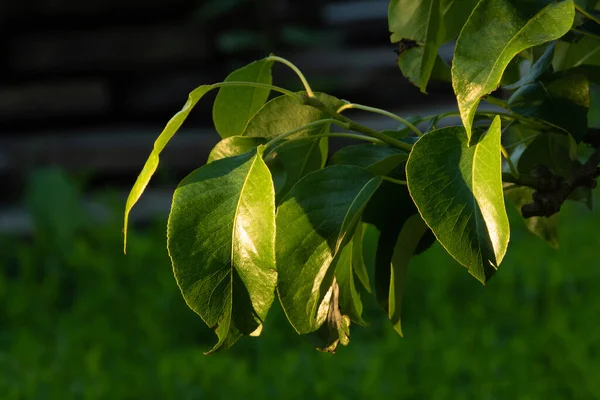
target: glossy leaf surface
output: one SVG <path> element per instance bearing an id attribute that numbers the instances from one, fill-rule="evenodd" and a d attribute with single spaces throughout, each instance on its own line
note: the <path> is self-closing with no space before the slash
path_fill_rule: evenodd
<path id="1" fill-rule="evenodd" d="M 474 277 L 484 283 L 495 273 L 506 252 L 509 239 L 509 224 L 504 204 L 501 175 L 500 136 L 500 118 L 496 117 L 484 137 L 480 137 L 484 132 L 481 128 L 473 131 L 476 143 L 469 147 L 469 139 L 463 127 L 452 127 L 436 130 L 422 137 L 415 145 L 407 163 L 407 177 L 410 193 L 421 215 L 445 249 L 458 261 L 465 266 Z"/>
<path id="2" fill-rule="evenodd" d="M 523 50 L 561 37 L 570 29 L 574 18 L 574 6 L 572 0 L 544 2 L 529 0 L 481 0 L 475 8 L 463 28 L 457 42 L 452 68 L 452 79 L 462 121 L 466 129 L 467 137 L 471 139 L 471 128 L 475 112 L 481 98 L 496 89 L 500 82 L 505 69 L 514 56 Z"/>
<path id="3" fill-rule="evenodd" d="M 278 292 L 281 303 L 290 322 L 299 334 L 314 331 L 320 326 L 317 322 L 317 310 L 323 298 L 331 283 L 327 279 L 333 279 L 332 263 L 345 244 L 350 241 L 363 210 L 369 199 L 381 183 L 381 179 L 361 168 L 352 166 L 331 166 L 308 175 L 296 184 L 284 199 L 278 209 L 277 218 L 277 264 L 279 268 L 279 277 Z"/>
<path id="4" fill-rule="evenodd" d="M 235 157 L 215 161 L 194 171 L 180 183 L 175 192 L 168 225 L 168 247 L 176 279 L 186 302 L 218 336 L 218 342 L 210 352 L 229 347 L 243 335 L 250 335 L 260 327 L 273 301 L 277 275 L 275 268 L 275 215 L 274 192 L 269 170 L 263 161 L 260 149 Z"/>
<path id="5" fill-rule="evenodd" d="M 267 142 L 267 138 L 255 137 L 235 136 L 231 136 L 220 141 L 211 151 L 208 158 L 207 163 L 210 163 L 217 160 L 225 158 L 237 156 L 247 152 Z"/>
<path id="6" fill-rule="evenodd" d="M 129 213 L 139 199 L 157 168 L 159 163 L 159 155 L 183 123 L 196 104 L 206 93 L 212 89 L 212 86 L 206 85 L 199 87 L 190 93 L 187 101 L 181 110 L 172 117 L 154 143 L 153 149 L 134 184 L 128 196 L 126 203 L 124 217 L 124 250 L 126 250 L 126 244 Z"/>
<path id="7" fill-rule="evenodd" d="M 250 119 L 263 105 L 267 101 L 270 91 L 269 89 L 243 86 L 226 86 L 220 88 L 213 106 L 213 119 L 215 127 L 222 138 L 241 135 Z M 251 82 L 267 84 L 272 84 L 271 68 L 274 61 L 263 59 L 251 63 L 231 73 L 225 80 L 225 82 L 237 81 L 240 82 Z"/>

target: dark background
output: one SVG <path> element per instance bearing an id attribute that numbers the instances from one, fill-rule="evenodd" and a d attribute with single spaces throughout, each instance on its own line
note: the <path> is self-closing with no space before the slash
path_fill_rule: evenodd
<path id="1" fill-rule="evenodd" d="M 315 90 L 405 115 L 427 115 L 456 108 L 449 86 L 432 84 L 426 97 L 401 76 L 387 31 L 387 1 L 243 0 L 194 1 L 122 0 L 5 0 L 0 2 L 0 251 L 0 399 L 210 399 L 253 398 L 554 399 L 599 398 L 600 324 L 598 215 L 575 204 L 566 205 L 560 219 L 561 249 L 555 250 L 527 232 L 511 208 L 512 245 L 500 271 L 485 289 L 437 245 L 411 263 L 403 311 L 404 338 L 399 337 L 371 299 L 363 293 L 369 327 L 353 327 L 350 346 L 333 355 L 316 353 L 309 339 L 297 337 L 277 304 L 273 306 L 261 338 L 244 339 L 228 352 L 209 357 L 202 354 L 214 344 L 215 336 L 185 304 L 175 284 L 165 246 L 165 224 L 172 191 L 179 179 L 202 164 L 218 137 L 211 124 L 211 97 L 203 99 L 163 154 L 160 167 L 140 203 L 134 209 L 127 257 L 122 254 L 122 215 L 126 195 L 166 121 L 180 109 L 193 87 L 222 80 L 232 70 L 272 52 L 291 60 L 302 69 Z M 274 83 L 294 90 L 302 88 L 294 75 L 278 64 L 274 72 Z M 354 118 L 376 129 L 394 127 L 394 121 L 355 112 Z M 452 48 L 442 48 L 445 59 Z"/>

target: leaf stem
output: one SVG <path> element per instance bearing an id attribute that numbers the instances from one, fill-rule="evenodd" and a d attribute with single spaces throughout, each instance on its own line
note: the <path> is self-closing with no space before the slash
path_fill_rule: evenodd
<path id="1" fill-rule="evenodd" d="M 309 97 L 314 97 L 314 93 L 311 88 L 308 82 L 302 72 L 291 62 L 284 58 L 276 56 L 270 56 L 266 59 L 282 63 L 284 64 L 294 71 L 301 81 L 305 89 L 305 90 Z"/>
<path id="2" fill-rule="evenodd" d="M 412 145 L 393 138 L 385 134 L 372 129 L 363 125 L 357 123 L 333 110 L 322 102 L 316 97 L 311 97 L 307 95 L 303 95 L 304 104 L 317 108 L 334 119 L 343 123 L 347 124 L 346 129 L 361 133 L 378 139 L 391 146 L 410 152 L 412 149 Z"/>
<path id="3" fill-rule="evenodd" d="M 382 176 L 382 179 L 386 181 L 388 181 L 395 184 L 403 185 L 407 185 L 407 182 L 404 180 L 400 180 L 392 178 L 386 176 Z"/>
<path id="4" fill-rule="evenodd" d="M 348 124 L 332 118 L 327 119 L 323 119 L 312 122 L 302 126 L 283 133 L 272 139 L 265 144 L 265 148 L 267 149 L 271 147 L 276 143 L 284 139 L 285 138 L 305 130 L 318 126 L 326 124 L 334 124 L 346 129 L 350 129 L 349 128 Z"/>
<path id="5" fill-rule="evenodd" d="M 482 99 L 488 103 L 507 110 L 509 109 L 508 103 L 505 100 L 489 95 L 484 97 Z"/>
<path id="6" fill-rule="evenodd" d="M 598 24 L 600 24 L 600 19 L 599 19 L 593 15 L 577 4 L 575 2 L 575 9 L 584 16 L 589 19 L 593 21 Z"/>
<path id="7" fill-rule="evenodd" d="M 590 32 L 574 28 L 571 28 L 571 31 L 575 33 L 593 38 L 598 40 L 600 39 L 600 35 L 595 34 Z"/>
<path id="8" fill-rule="evenodd" d="M 301 97 L 298 94 L 283 88 L 273 85 L 255 82 L 237 81 L 229 81 L 225 82 L 221 82 L 217 83 L 211 85 L 211 89 L 228 86 L 242 86 L 262 88 L 268 89 L 293 97 L 295 97 L 302 101 Z"/>
<path id="9" fill-rule="evenodd" d="M 420 137 L 424 134 L 411 123 L 405 119 L 397 115 L 382 109 L 376 108 L 354 103 L 347 103 L 339 108 L 336 112 L 339 113 L 347 109 L 356 109 L 370 112 L 375 113 L 389 117 L 403 124 L 411 130 L 418 136 Z"/>
<path id="10" fill-rule="evenodd" d="M 519 173 L 511 159 L 509 155 L 504 146 L 501 145 L 500 147 L 502 155 L 504 156 L 511 171 L 511 173 L 518 181 L 519 177 Z"/>

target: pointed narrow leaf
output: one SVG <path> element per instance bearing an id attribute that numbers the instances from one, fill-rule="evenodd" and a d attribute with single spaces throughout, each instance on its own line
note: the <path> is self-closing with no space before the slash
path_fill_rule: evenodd
<path id="1" fill-rule="evenodd" d="M 168 225 L 168 248 L 177 282 L 187 303 L 218 336 L 218 342 L 210 352 L 229 347 L 243 335 L 253 334 L 261 325 L 273 301 L 276 279 L 274 247 L 275 237 L 275 216 L 274 191 L 269 171 L 262 159 L 262 148 L 239 156 L 215 161 L 194 171 L 180 183 L 175 192 Z"/>
<path id="2" fill-rule="evenodd" d="M 356 288 L 354 273 L 353 254 L 354 240 L 351 240 L 344 248 L 341 252 L 335 263 L 335 276 L 339 289 L 339 308 L 344 315 L 348 315 L 353 322 L 363 325 L 366 324 L 362 318 L 363 305 L 359 294 Z"/>
<path id="3" fill-rule="evenodd" d="M 493 275 L 505 255 L 509 239 L 509 224 L 504 204 L 501 173 L 500 138 L 501 130 L 499 117 L 495 117 L 486 135 L 481 138 L 484 131 L 479 128 L 473 130 L 476 143 L 469 147 L 469 139 L 463 127 L 452 127 L 436 130 L 422 137 L 414 146 L 407 164 L 407 180 L 410 193 L 421 215 L 442 245 L 455 259 L 468 268 L 473 276 L 484 283 Z"/>
<path id="4" fill-rule="evenodd" d="M 381 182 L 381 177 L 377 177 L 362 168 L 351 166 L 331 166 L 308 175 L 298 182 L 283 200 L 277 212 L 277 263 L 280 267 L 278 290 L 280 301 L 289 320 L 298 333 L 307 333 L 315 330 L 320 326 L 317 322 L 317 309 L 324 295 L 322 288 L 326 277 L 331 270 L 332 262 L 342 248 L 352 237 L 354 229 L 367 202 Z"/>
<path id="5" fill-rule="evenodd" d="M 159 156 L 166 145 L 178 130 L 199 100 L 209 91 L 214 87 L 209 85 L 205 85 L 197 88 L 189 94 L 188 99 L 181 111 L 173 116 L 154 143 L 154 147 L 142 170 L 135 182 L 128 196 L 126 203 L 124 217 L 124 251 L 126 251 L 128 221 L 130 211 L 139 199 L 157 168 L 159 163 Z"/>
<path id="6" fill-rule="evenodd" d="M 540 58 L 534 63 L 526 74 L 520 79 L 517 82 L 504 86 L 505 89 L 512 90 L 516 89 L 524 85 L 535 82 L 540 76 L 548 70 L 552 62 L 554 51 L 556 46 L 556 42 L 551 42 L 546 48 L 544 52 Z"/>
<path id="7" fill-rule="evenodd" d="M 401 230 L 394 248 L 391 264 L 391 273 L 389 291 L 389 299 L 388 316 L 398 334 L 403 335 L 401 324 L 401 314 L 402 300 L 407 270 L 409 262 L 416 250 L 422 238 L 429 229 L 419 214 L 415 214 L 407 219 Z"/>
<path id="8" fill-rule="evenodd" d="M 509 62 L 521 51 L 561 37 L 570 29 L 574 18 L 574 5 L 572 0 L 545 2 L 546 6 L 542 7 L 537 0 L 481 0 L 475 8 L 463 28 L 457 41 L 452 68 L 453 87 L 457 97 L 460 115 L 470 141 L 472 123 L 477 106 L 481 98 L 496 89 Z"/>
<path id="9" fill-rule="evenodd" d="M 267 142 L 267 138 L 238 136 L 231 136 L 220 141 L 211 151 L 208 158 L 207 163 L 210 163 L 217 160 L 225 158 L 237 156 L 247 152 Z"/>
<path id="10" fill-rule="evenodd" d="M 367 264 L 363 249 L 363 245 L 365 238 L 365 223 L 358 223 L 353 237 L 352 258 L 352 264 L 354 273 L 364 288 L 369 293 L 371 293 L 370 281 L 367 268 Z"/>
<path id="11" fill-rule="evenodd" d="M 267 101 L 270 91 L 269 89 L 263 88 L 241 86 L 237 87 L 227 86 L 220 88 L 213 106 L 213 119 L 216 130 L 222 138 L 225 138 L 242 134 L 249 120 L 263 105 Z M 268 84 L 272 84 L 271 68 L 274 62 L 265 58 L 251 63 L 231 73 L 224 82 L 241 81 Z"/>

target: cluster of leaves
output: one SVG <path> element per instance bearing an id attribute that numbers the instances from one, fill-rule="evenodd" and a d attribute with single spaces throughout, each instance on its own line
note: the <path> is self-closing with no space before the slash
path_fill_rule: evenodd
<path id="1" fill-rule="evenodd" d="M 222 138 L 212 151 L 206 164 L 193 172 L 175 189 L 168 227 L 167 243 L 178 285 L 186 302 L 215 332 L 219 340 L 210 352 L 229 347 L 244 335 L 259 335 L 276 293 L 288 319 L 298 333 L 315 335 L 320 350 L 334 351 L 338 344 L 348 344 L 351 322 L 363 325 L 361 292 L 374 292 L 397 332 L 401 334 L 401 303 L 406 270 L 412 255 L 424 251 L 436 240 L 482 284 L 493 276 L 507 251 L 510 232 L 504 197 L 518 205 L 531 231 L 556 244 L 556 213 L 567 198 L 590 204 L 600 156 L 598 149 L 598 110 L 599 22 L 596 1 L 504 0 L 391 0 L 389 10 L 390 39 L 401 44 L 397 63 L 406 77 L 425 91 L 430 78 L 451 81 L 458 103 L 458 112 L 425 117 L 402 118 L 386 111 L 344 101 L 327 94 L 314 92 L 300 71 L 288 61 L 273 55 L 234 71 L 223 82 L 194 89 L 182 110 L 171 119 L 159 138 L 128 199 L 125 214 L 125 233 L 129 212 L 142 193 L 158 165 L 160 153 L 199 100 L 212 89 L 219 89 L 213 108 L 214 126 Z M 342 113 L 351 108 L 385 115 L 401 123 L 397 130 L 379 132 L 355 122 Z M 295 70 L 306 90 L 297 93 L 272 85 L 271 68 L 278 61 Z M 346 147 L 328 157 L 328 140 L 337 136 L 368 142 Z M 440 45 L 456 40 L 451 71 L 438 54 Z M 436 127 L 441 119 L 453 115 L 461 116 L 462 126 Z M 481 99 L 505 109 L 500 112 L 477 112 Z M 509 101 L 490 96 L 501 86 Z M 376 242 L 376 249 L 363 244 Z"/>

